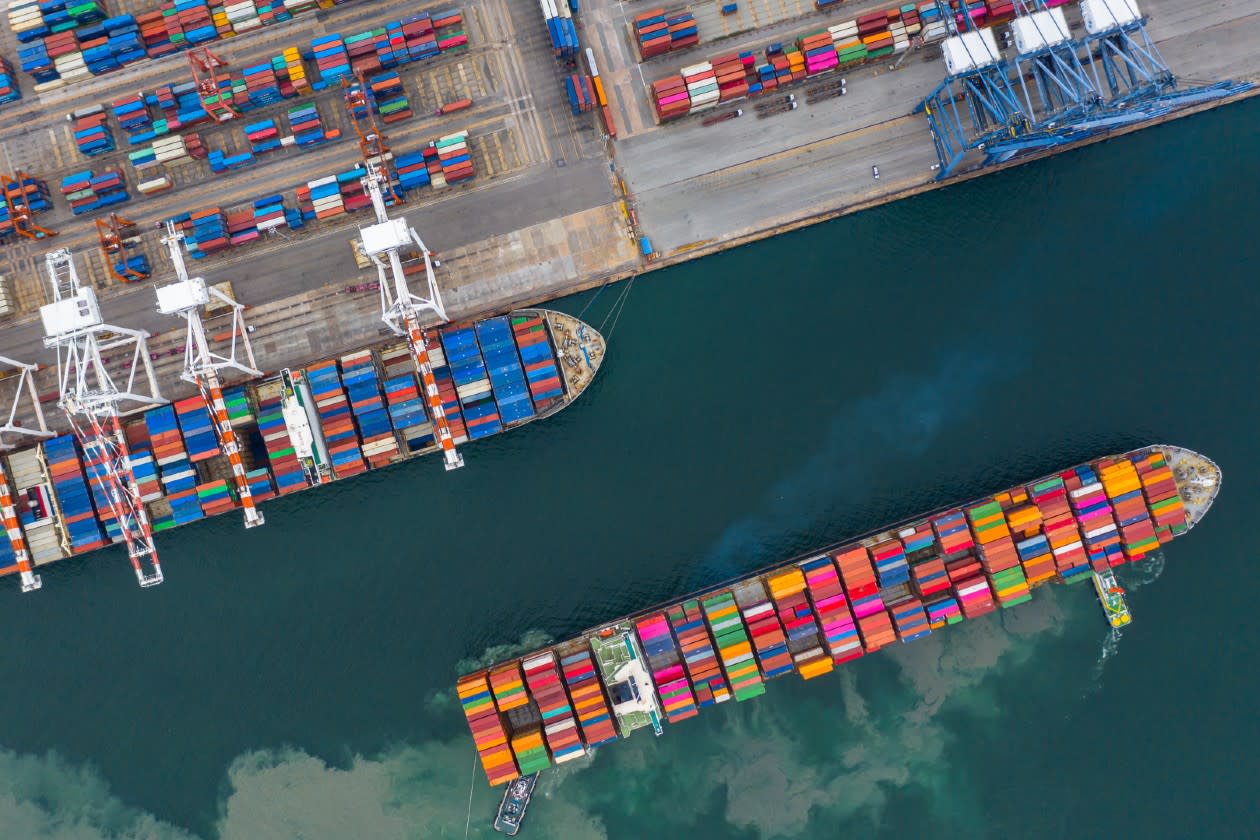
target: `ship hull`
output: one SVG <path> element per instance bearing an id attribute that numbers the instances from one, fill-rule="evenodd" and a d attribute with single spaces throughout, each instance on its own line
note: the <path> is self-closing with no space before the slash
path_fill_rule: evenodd
<path id="1" fill-rule="evenodd" d="M 766 682 L 794 671 L 809 679 L 894 642 L 910 642 L 962 620 L 1028 602 L 1033 589 L 1047 583 L 1077 583 L 1111 576 L 1113 567 L 1142 559 L 1200 522 L 1220 490 L 1220 468 L 1202 455 L 1180 447 L 1155 445 L 1079 465 L 964 504 L 945 507 L 786 560 L 606 623 L 548 649 L 568 654 L 595 649 L 609 632 L 634 628 L 648 659 L 652 679 L 665 707 L 678 708 L 698 699 L 701 709 L 717 703 L 729 689 L 737 701 L 760 696 Z M 479 697 L 479 704 L 463 703 L 473 731 L 500 723 L 510 734 L 513 721 L 495 716 L 495 691 L 482 671 L 460 678 L 460 697 Z M 490 782 L 496 785 L 512 777 L 499 752 Z M 688 679 L 691 693 L 680 693 L 680 679 Z M 721 662 L 721 675 L 714 679 L 713 661 Z M 694 716 L 690 707 L 672 723 Z M 489 670 L 511 668 L 511 659 Z"/>
<path id="2" fill-rule="evenodd" d="M 246 445 L 250 492 L 257 503 L 438 452 L 431 415 L 407 344 L 394 340 L 224 390 L 233 428 Z M 455 443 L 462 446 L 555 415 L 581 396 L 600 369 L 607 345 L 598 331 L 574 317 L 545 309 L 527 309 L 470 323 L 451 325 L 427 333 L 431 360 Z M 190 398 L 123 418 L 134 474 L 155 533 L 240 508 L 239 496 L 201 398 Z M 37 566 L 108 547 L 118 535 L 99 482 L 71 437 L 65 435 L 0 457 L 0 474 L 16 500 L 16 512 Z M 19 572 L 7 539 L 0 536 L 0 576 Z"/>

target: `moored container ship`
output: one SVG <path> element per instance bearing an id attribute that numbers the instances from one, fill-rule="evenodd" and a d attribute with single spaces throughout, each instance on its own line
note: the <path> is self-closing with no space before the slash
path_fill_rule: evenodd
<path id="1" fill-rule="evenodd" d="M 244 441 L 242 457 L 253 501 L 261 502 L 438 451 L 432 422 L 409 346 L 398 339 L 223 390 L 226 413 L 237 438 Z M 606 349 L 603 335 L 575 317 L 546 309 L 527 309 L 470 323 L 445 326 L 425 334 L 428 354 L 455 445 L 479 440 L 557 413 L 582 394 L 598 371 Z M 19 573 L 18 556 L 28 556 L 35 567 L 112 545 L 122 538 L 101 474 L 69 433 L 0 456 L 0 499 L 6 534 L 0 541 L 0 575 Z M 138 488 L 155 533 L 239 508 L 231 465 L 220 448 L 205 401 L 199 395 L 124 417 L 123 427 Z"/>
<path id="2" fill-rule="evenodd" d="M 913 642 L 949 625 L 1028 602 L 1037 585 L 1092 581 L 1109 624 L 1118 628 L 1131 620 L 1113 569 L 1144 558 L 1192 528 L 1206 514 L 1220 489 L 1221 471 L 1209 458 L 1182 447 L 1154 445 L 1119 455 L 1100 458 L 965 504 L 935 511 L 793 559 L 762 571 L 591 629 L 577 637 L 458 678 L 457 692 L 489 783 L 495 786 L 577 757 L 649 726 L 657 733 L 728 700 L 745 701 L 764 694 L 770 681 L 794 673 L 808 680 L 889 645 Z"/>

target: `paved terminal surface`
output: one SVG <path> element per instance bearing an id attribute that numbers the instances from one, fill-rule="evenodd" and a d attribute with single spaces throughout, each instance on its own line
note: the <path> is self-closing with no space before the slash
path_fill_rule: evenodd
<path id="1" fill-rule="evenodd" d="M 707 57 L 769 45 L 892 3 L 888 0 L 855 0 L 821 13 L 803 0 L 749 0 L 735 19 L 721 20 L 714 3 L 692 2 L 707 40 L 695 48 L 639 63 L 629 32 L 628 19 L 653 6 L 640 0 L 584 0 L 578 33 L 597 58 L 619 137 L 609 142 L 598 114 L 571 115 L 563 90 L 564 67 L 554 59 L 536 4 L 506 0 L 462 1 L 470 48 L 400 70 L 417 116 L 385 128 L 395 152 L 413 151 L 452 131 L 468 129 L 477 178 L 467 186 L 413 192 L 402 211 L 441 258 L 440 280 L 449 313 L 461 318 L 532 303 L 933 186 L 935 156 L 925 121 L 909 113 L 944 75 L 936 46 L 911 53 L 895 71 L 881 63 L 847 71 L 846 97 L 817 95 L 836 75 L 795 83 L 782 92 L 718 109 L 743 108 L 743 117 L 707 127 L 695 116 L 657 127 L 645 93 L 647 84 Z M 343 139 L 303 152 L 284 150 L 263 155 L 251 169 L 215 176 L 199 161 L 167 171 L 177 186 L 153 197 L 137 195 L 117 209 L 145 229 L 144 249 L 156 267 L 154 280 L 133 286 L 112 281 L 97 250 L 93 216 L 73 218 L 58 195 L 56 210 L 37 219 L 61 235 L 45 242 L 11 241 L 0 246 L 0 266 L 22 310 L 2 323 L 0 354 L 47 364 L 36 312 L 49 296 L 41 255 L 55 247 L 73 250 L 81 275 L 98 289 L 109 321 L 150 331 L 165 396 L 188 393 L 178 378 L 179 321 L 155 313 L 152 284 L 169 280 L 170 266 L 152 224 L 178 212 L 217 206 L 230 210 L 277 191 L 289 196 L 302 183 L 354 167 L 359 151 L 338 90 L 255 110 L 236 122 L 194 127 L 208 146 L 234 152 L 246 148 L 241 124 L 282 114 L 295 102 L 315 101 L 327 127 L 341 128 Z M 348 244 L 366 215 L 359 212 L 188 263 L 211 282 L 231 280 L 238 299 L 249 305 L 259 366 L 270 372 L 382 340 L 377 293 L 345 291 L 376 276 L 357 270 Z M 178 54 L 37 96 L 23 75 L 24 101 L 0 108 L 0 172 L 22 168 L 56 186 L 71 171 L 119 167 L 132 187 L 138 179 L 127 163 L 125 138 L 115 129 L 120 151 L 94 159 L 81 158 L 72 145 L 66 112 L 188 77 L 186 58 Z M 1260 9 L 1253 0 L 1143 0 L 1151 34 L 1173 70 L 1186 80 L 1257 78 Z M 211 45 L 236 71 L 324 33 L 352 34 L 419 11 L 451 7 L 449 3 L 364 0 Z M 641 263 L 629 221 L 631 209 L 658 255 L 654 262 Z M 799 108 L 763 117 L 758 106 L 794 93 Z M 473 108 L 442 117 L 432 115 L 439 103 L 472 97 Z M 0 54 L 16 58 L 14 36 L 0 23 Z M 144 11 L 149 0 L 122 0 L 116 11 Z M 41 394 L 56 390 L 50 370 L 38 377 Z"/>

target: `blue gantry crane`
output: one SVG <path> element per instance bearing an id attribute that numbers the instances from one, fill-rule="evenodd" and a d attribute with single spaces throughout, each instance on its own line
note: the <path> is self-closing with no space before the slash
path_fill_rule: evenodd
<path id="1" fill-rule="evenodd" d="M 1073 143 L 1122 127 L 1155 119 L 1177 108 L 1236 95 L 1253 87 L 1250 82 L 1223 81 L 1182 86 L 1149 36 L 1137 0 L 1080 0 L 1079 9 L 1084 34 L 1074 37 L 1062 5 L 1051 8 L 1042 0 L 1016 0 L 1016 15 L 1003 42 L 1013 48 L 1007 58 L 992 27 L 977 27 L 969 14 L 956 15 L 948 0 L 935 0 L 951 34 L 941 43 L 948 75 L 916 109 L 926 115 L 938 156 L 940 180 L 956 173 L 971 158 L 974 168 L 1000 163 L 1032 151 Z"/>

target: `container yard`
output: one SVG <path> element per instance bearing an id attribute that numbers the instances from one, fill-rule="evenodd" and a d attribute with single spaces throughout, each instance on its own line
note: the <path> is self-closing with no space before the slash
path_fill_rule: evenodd
<path id="1" fill-rule="evenodd" d="M 1144 559 L 1194 527 L 1211 507 L 1221 486 L 1221 471 L 1209 458 L 1177 446 L 1155 445 L 1119 455 L 1100 458 L 975 501 L 908 520 L 590 630 L 574 638 L 458 678 L 457 691 L 489 784 L 498 785 L 568 760 L 650 725 L 658 735 L 722 702 L 751 700 L 765 693 L 774 679 L 794 673 L 807 680 L 822 676 L 860 657 L 895 644 L 908 644 L 960 622 L 1028 602 L 1035 586 L 1091 581 L 1110 625 L 1127 625 L 1131 619 L 1113 570 Z M 581 680 L 567 680 L 567 699 L 552 676 L 556 657 L 581 674 Z M 567 721 L 572 707 L 591 709 L 574 744 Z M 540 720 L 557 718 L 555 746 L 534 737 Z M 534 681 L 519 679 L 520 670 L 541 675 Z"/>
<path id="2" fill-rule="evenodd" d="M 437 448 L 450 469 L 463 462 L 456 446 L 544 415 L 582 391 L 599 363 L 579 351 L 599 334 L 587 326 L 561 338 L 550 328 L 491 317 L 779 232 L 1251 96 L 1260 23 L 1246 3 L 1154 0 L 1112 8 L 1107 1 L 942 3 L 629 4 L 473 0 L 459 5 L 357 0 L 287 3 L 139 0 L 125 5 L 10 2 L 0 30 L 0 315 L 4 328 L 0 350 L 34 385 L 3 434 L 11 458 L 72 434 L 95 526 L 61 523 L 53 485 L 45 492 L 60 541 L 120 538 L 137 569 L 157 580 L 155 531 L 231 507 L 260 523 L 254 502 Z M 672 631 L 717 609 L 757 616 L 758 634 L 737 630 L 711 653 L 715 671 L 691 689 L 696 705 L 758 690 L 765 663 L 814 674 L 820 645 L 851 643 L 784 613 L 766 590 L 731 592 L 733 601 L 662 612 Z M 93 447 L 111 435 L 111 405 L 95 405 L 71 425 L 75 395 L 63 393 L 54 349 L 78 346 L 69 332 L 51 336 L 43 310 L 90 297 L 101 367 L 110 375 L 124 446 Z M 1043 550 L 1030 570 L 1009 565 L 1035 550 L 998 540 L 977 557 L 1001 588 L 958 602 L 960 615 L 1020 600 L 1050 567 Z M 877 586 L 941 581 L 944 570 L 918 569 L 890 547 L 873 566 Z M 851 631 L 871 644 L 916 631 L 916 614 L 858 616 Z M 213 405 L 235 405 L 268 433 L 235 442 Z M 203 417 L 177 408 L 192 399 L 206 406 L 218 453 L 195 461 Z M 1000 91 L 1003 112 L 969 108 L 968 90 Z M 194 475 L 183 475 L 154 450 L 178 445 Z M 1047 66 L 1072 68 L 1073 94 L 1044 94 L 1065 87 Z M 169 403 L 175 427 L 138 423 Z M 181 289 L 155 311 L 155 290 Z M 993 514 L 964 511 L 956 529 Z M 0 381 L 0 398 L 17 399 L 10 379 Z"/>

